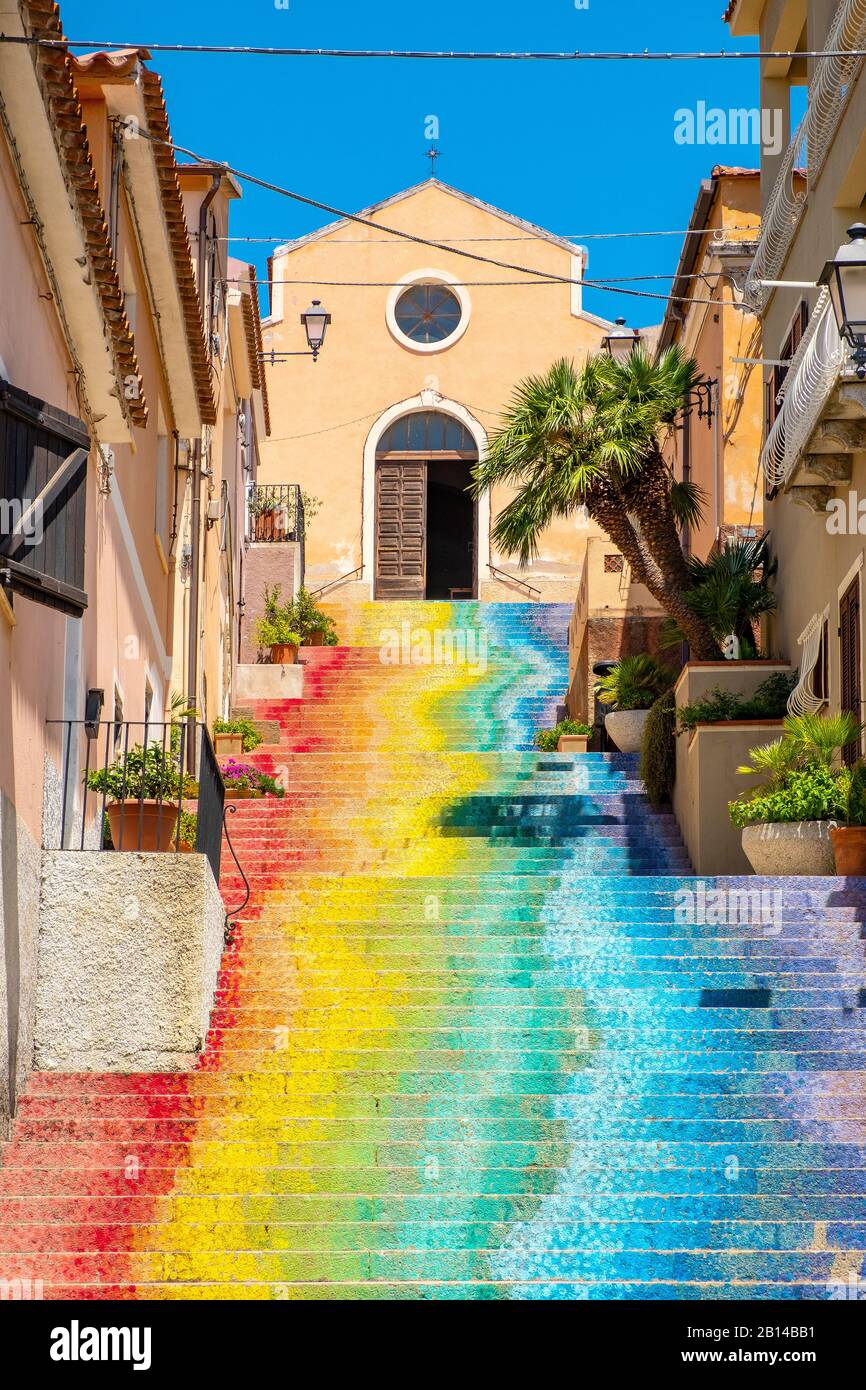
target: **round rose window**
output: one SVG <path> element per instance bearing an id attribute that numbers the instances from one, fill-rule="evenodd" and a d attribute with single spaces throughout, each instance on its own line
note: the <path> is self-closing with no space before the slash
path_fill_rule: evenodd
<path id="1" fill-rule="evenodd" d="M 420 344 L 431 344 L 443 342 L 452 336 L 460 326 L 462 311 L 458 298 L 447 286 L 439 284 L 416 284 L 405 291 L 398 300 L 394 312 L 396 324 L 405 337 Z"/>

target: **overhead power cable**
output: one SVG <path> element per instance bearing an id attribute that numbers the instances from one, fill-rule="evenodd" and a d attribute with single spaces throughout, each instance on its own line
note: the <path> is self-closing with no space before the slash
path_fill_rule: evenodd
<path id="1" fill-rule="evenodd" d="M 240 180 L 326 213 L 340 221 L 346 221 L 372 228 L 413 244 L 425 246 L 500 269 L 561 284 L 581 286 L 588 283 L 579 278 L 559 275 L 535 268 L 502 261 L 471 251 L 453 246 L 377 222 L 360 214 L 347 212 L 324 202 L 296 192 L 232 166 L 223 161 L 207 158 L 188 148 L 140 129 L 138 137 L 186 156 L 198 164 L 206 165 L 210 169 L 218 167 Z M 589 284 L 590 288 L 625 296 L 669 302 L 673 297 L 644 290 Z M 695 304 L 716 305 L 716 300 L 698 300 L 688 296 L 676 296 L 681 300 Z"/>
<path id="2" fill-rule="evenodd" d="M 726 233 L 748 233 L 755 237 L 761 233 L 760 225 L 746 227 L 706 228 L 689 228 L 682 230 L 632 231 L 597 233 L 554 233 L 559 239 L 577 243 L 591 240 L 634 239 L 678 236 L 705 236 L 717 230 L 722 230 Z M 255 236 L 235 234 L 211 239 L 221 242 L 234 242 L 264 244 L 289 244 L 307 235 Z M 536 241 L 540 238 L 536 235 L 521 236 L 440 238 L 441 243 L 449 245 L 456 244 L 526 242 Z M 340 238 L 330 235 L 327 240 L 328 246 L 337 245 L 362 246 L 374 244 L 390 244 L 390 238 Z M 195 237 L 199 234 L 195 231 L 191 234 Z"/>
<path id="3" fill-rule="evenodd" d="M 132 49 L 147 49 L 153 52 L 184 54 L 279 57 L 306 57 L 379 60 L 421 60 L 518 62 L 523 61 L 556 62 L 641 62 L 779 60 L 866 57 L 866 50 L 695 50 L 677 51 L 626 50 L 503 51 L 315 48 L 251 45 L 175 43 L 62 38 L 50 39 L 17 35 L 0 35 L 0 42 L 58 48 L 101 51 Z"/>

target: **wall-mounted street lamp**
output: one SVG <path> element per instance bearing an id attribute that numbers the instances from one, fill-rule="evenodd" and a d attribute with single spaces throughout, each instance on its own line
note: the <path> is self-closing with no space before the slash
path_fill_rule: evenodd
<path id="1" fill-rule="evenodd" d="M 849 243 L 840 247 L 834 259 L 826 264 L 817 283 L 828 288 L 840 334 L 852 349 L 857 375 L 860 380 L 866 379 L 866 225 L 857 222 L 848 229 Z"/>
<path id="2" fill-rule="evenodd" d="M 626 319 L 621 317 L 615 321 L 615 325 L 611 332 L 602 339 L 602 347 L 615 361 L 625 362 L 642 344 L 642 336 L 638 330 L 627 328 Z"/>
<path id="3" fill-rule="evenodd" d="M 323 308 L 320 300 L 315 299 L 309 308 L 300 315 L 300 321 L 304 327 L 309 351 L 292 351 L 272 349 L 263 353 L 262 358 L 273 365 L 277 362 L 293 356 L 312 356 L 315 363 L 324 344 L 327 328 L 332 321 L 332 315 Z"/>
<path id="4" fill-rule="evenodd" d="M 320 300 L 313 300 L 311 307 L 301 314 L 301 321 L 305 329 L 308 344 L 315 362 L 323 345 L 328 325 L 331 323 L 331 315 L 323 309 Z"/>

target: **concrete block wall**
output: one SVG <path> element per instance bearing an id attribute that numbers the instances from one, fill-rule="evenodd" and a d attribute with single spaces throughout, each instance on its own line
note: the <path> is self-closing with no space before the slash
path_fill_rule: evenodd
<path id="1" fill-rule="evenodd" d="M 204 855 L 44 851 L 40 901 L 34 1045 L 34 1064 L 43 1070 L 100 1071 L 174 1070 L 191 1068 L 204 1043 L 224 944 L 225 910 L 209 864 Z"/>

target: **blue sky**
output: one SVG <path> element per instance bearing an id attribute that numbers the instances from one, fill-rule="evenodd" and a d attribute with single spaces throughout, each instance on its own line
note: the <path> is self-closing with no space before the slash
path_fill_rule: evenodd
<path id="1" fill-rule="evenodd" d="M 158 54 L 152 61 L 164 78 L 175 141 L 339 207 L 355 211 L 428 176 L 424 119 L 435 114 L 440 121 L 440 178 L 560 234 L 685 228 L 701 181 L 716 162 L 756 166 L 758 148 L 675 144 L 674 111 L 702 102 L 727 110 L 757 104 L 757 62 L 607 63 L 579 64 L 362 61 Z M 273 0 L 223 0 L 119 6 L 115 0 L 60 0 L 65 31 L 72 39 L 363 48 L 510 49 L 713 49 L 750 46 L 732 38 L 720 19 L 725 0 L 592 0 L 580 11 L 573 0 L 420 0 L 289 0 L 289 9 L 277 9 Z M 233 232 L 289 239 L 329 219 L 282 198 L 246 186 L 242 204 L 235 204 Z M 589 243 L 591 277 L 672 272 L 681 242 L 669 239 Z M 637 326 L 659 320 L 662 303 L 590 290 L 586 307 L 611 319 L 622 313 Z M 267 250 L 238 244 L 232 250 L 264 267 Z M 351 279 L 351 248 L 344 247 L 339 269 Z"/>

